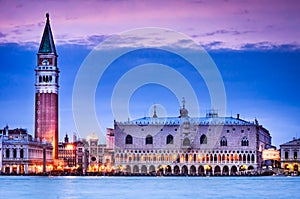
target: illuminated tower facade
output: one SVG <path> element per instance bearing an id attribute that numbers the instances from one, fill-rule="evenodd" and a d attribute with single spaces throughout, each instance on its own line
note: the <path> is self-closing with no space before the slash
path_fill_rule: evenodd
<path id="1" fill-rule="evenodd" d="M 47 12 L 46 17 L 46 23 L 43 34 L 39 49 L 37 56 L 37 65 L 35 69 L 35 74 L 36 78 L 35 85 L 35 137 L 41 141 L 45 140 L 52 143 L 53 147 L 53 158 L 56 159 L 58 158 L 58 92 L 59 86 L 58 82 L 59 74 L 59 70 L 57 64 L 57 59 L 58 57 L 56 51 L 53 37 L 50 25 L 49 15 Z"/>

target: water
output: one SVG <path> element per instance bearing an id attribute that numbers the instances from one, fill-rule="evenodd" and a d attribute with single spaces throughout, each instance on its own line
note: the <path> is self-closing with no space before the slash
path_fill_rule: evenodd
<path id="1" fill-rule="evenodd" d="M 192 198 L 261 198 L 300 198 L 300 177 L 76 177 L 59 177 L 25 176 L 0 176 L 0 198 L 29 198 L 54 199 L 101 198 L 126 198 L 130 199 L 135 198 Z"/>

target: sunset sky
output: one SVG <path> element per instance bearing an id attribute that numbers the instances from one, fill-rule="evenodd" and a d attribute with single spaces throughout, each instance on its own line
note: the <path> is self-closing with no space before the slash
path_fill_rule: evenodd
<path id="1" fill-rule="evenodd" d="M 33 135 L 34 107 L 34 69 L 36 65 L 36 55 L 45 24 L 45 13 L 50 12 L 50 21 L 59 57 L 60 79 L 60 139 L 67 133 L 77 132 L 73 119 L 72 106 L 72 92 L 76 75 L 83 61 L 93 48 L 108 38 L 136 28 L 155 27 L 170 29 L 188 36 L 203 47 L 209 54 L 216 65 L 223 79 L 227 98 L 226 116 L 235 116 L 238 112 L 243 119 L 253 121 L 256 117 L 260 123 L 269 130 L 273 138 L 273 144 L 277 146 L 290 140 L 294 137 L 300 137 L 300 36 L 300 1 L 295 0 L 275 1 L 258 0 L 240 1 L 229 0 L 211 1 L 202 0 L 168 1 L 157 0 L 147 1 L 120 0 L 52 1 L 20 1 L 0 0 L 0 47 L 1 61 L 0 86 L 0 106 L 1 110 L 0 123 L 1 128 L 7 124 L 12 128 L 25 127 Z M 130 105 L 130 116 L 134 119 L 148 115 L 150 109 L 155 102 L 164 107 L 169 116 L 178 116 L 180 105 L 168 89 L 155 85 L 148 85 L 138 89 L 131 98 Z M 107 106 L 114 86 L 118 81 L 117 77 L 109 78 L 115 72 L 106 73 L 106 79 L 97 89 L 95 104 L 99 121 L 104 132 L 106 127 L 112 127 L 114 117 L 110 115 Z M 192 84 L 202 90 L 197 96 L 201 104 L 200 108 L 201 116 L 205 116 L 206 110 L 210 108 L 209 98 L 204 83 L 199 80 L 191 79 Z M 91 132 L 79 132 L 80 137 L 84 138 Z M 186 107 L 192 109 L 189 105 L 189 99 L 186 99 Z"/>

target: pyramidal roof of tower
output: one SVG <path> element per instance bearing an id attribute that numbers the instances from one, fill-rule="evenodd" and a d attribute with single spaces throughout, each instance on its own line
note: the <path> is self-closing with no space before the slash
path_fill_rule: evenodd
<path id="1" fill-rule="evenodd" d="M 38 53 L 52 53 L 56 55 L 57 55 L 56 52 L 54 41 L 50 25 L 49 15 L 47 12 L 46 17 L 46 23 L 43 34 L 39 49 Z"/>

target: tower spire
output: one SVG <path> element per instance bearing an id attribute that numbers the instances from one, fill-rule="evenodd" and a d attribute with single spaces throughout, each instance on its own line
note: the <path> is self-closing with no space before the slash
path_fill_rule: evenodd
<path id="1" fill-rule="evenodd" d="M 154 105 L 154 109 L 153 118 L 157 118 L 156 107 L 156 105 Z"/>
<path id="2" fill-rule="evenodd" d="M 49 13 L 46 13 L 46 23 L 43 34 L 39 49 L 38 53 L 51 53 L 57 55 L 53 37 L 50 25 Z"/>
<path id="3" fill-rule="evenodd" d="M 185 107 L 185 98 L 183 96 L 182 101 L 182 105 L 184 109 Z"/>

